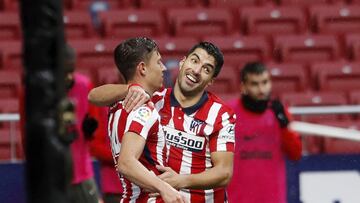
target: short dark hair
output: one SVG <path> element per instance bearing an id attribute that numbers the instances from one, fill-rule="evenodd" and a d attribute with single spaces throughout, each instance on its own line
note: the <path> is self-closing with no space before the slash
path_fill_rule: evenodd
<path id="1" fill-rule="evenodd" d="M 117 46 L 114 51 L 114 57 L 115 63 L 118 69 L 124 77 L 125 81 L 127 82 L 134 77 L 134 75 L 136 68 L 135 68 L 141 61 L 148 62 L 153 51 L 158 51 L 158 47 L 155 41 L 149 38 L 143 37 L 137 37 L 135 38 L 131 38 L 124 41 Z"/>
<path id="2" fill-rule="evenodd" d="M 215 71 L 213 77 L 216 77 L 220 72 L 224 62 L 224 58 L 223 54 L 219 48 L 215 45 L 209 42 L 200 42 L 192 47 L 189 51 L 186 56 L 188 57 L 191 53 L 193 53 L 195 49 L 199 48 L 203 49 L 210 55 L 214 57 L 215 61 Z"/>
<path id="3" fill-rule="evenodd" d="M 246 64 L 245 64 L 241 71 L 240 72 L 240 78 L 242 82 L 246 82 L 247 76 L 249 74 L 257 74 L 255 75 L 261 74 L 267 70 L 266 66 L 263 63 L 259 62 L 250 62 Z"/>

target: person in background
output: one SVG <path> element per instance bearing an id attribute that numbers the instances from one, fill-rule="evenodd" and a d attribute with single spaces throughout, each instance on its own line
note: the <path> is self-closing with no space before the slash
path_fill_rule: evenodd
<path id="1" fill-rule="evenodd" d="M 70 193 L 71 202 L 76 203 L 80 203 L 84 202 L 89 203 L 97 203 L 99 200 L 98 190 L 94 178 L 94 174 L 90 152 L 90 143 L 98 124 L 95 119 L 98 113 L 96 107 L 88 103 L 87 95 L 92 86 L 90 79 L 85 76 L 75 72 L 75 63 L 76 57 L 74 49 L 67 44 L 65 47 L 65 83 L 68 97 L 73 104 L 74 108 L 75 120 L 74 126 L 69 129 L 69 137 L 72 137 L 70 148 L 72 157 L 73 172 Z"/>
<path id="2" fill-rule="evenodd" d="M 301 157 L 302 146 L 298 135 L 287 127 L 291 118 L 287 110 L 280 101 L 271 99 L 271 91 L 272 87 L 270 74 L 264 64 L 257 62 L 253 62 L 245 65 L 240 73 L 241 83 L 240 87 L 241 91 L 241 97 L 230 102 L 229 104 L 235 112 L 237 118 L 235 132 L 236 145 L 235 151 L 233 177 L 228 187 L 229 203 L 286 203 L 286 179 L 285 156 L 291 160 L 299 160 Z"/>

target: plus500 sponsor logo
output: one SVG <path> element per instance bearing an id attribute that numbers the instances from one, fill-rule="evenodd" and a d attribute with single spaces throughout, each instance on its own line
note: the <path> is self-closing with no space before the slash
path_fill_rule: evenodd
<path id="1" fill-rule="evenodd" d="M 198 152 L 203 150 L 204 148 L 205 142 L 205 138 L 189 134 L 172 128 L 166 127 L 164 127 L 164 131 L 166 138 L 167 144 L 168 144 L 175 147 L 194 152 Z"/>

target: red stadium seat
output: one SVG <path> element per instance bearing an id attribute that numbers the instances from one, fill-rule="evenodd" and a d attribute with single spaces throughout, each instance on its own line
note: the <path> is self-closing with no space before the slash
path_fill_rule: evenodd
<path id="1" fill-rule="evenodd" d="M 17 98 L 1 98 L 0 101 L 0 113 L 18 113 L 19 111 L 19 99 Z"/>
<path id="2" fill-rule="evenodd" d="M 224 9 L 219 8 L 215 9 L 191 8 L 193 9 L 168 9 L 168 18 L 173 29 L 174 34 L 177 36 L 186 36 L 197 37 L 200 39 L 203 37 L 211 35 L 226 35 L 232 33 L 233 29 L 233 21 L 231 13 Z"/>
<path id="3" fill-rule="evenodd" d="M 336 33 L 340 34 L 349 33 L 356 33 L 354 32 L 360 33 L 360 6 L 336 5 L 332 6 L 315 6 L 310 9 L 310 15 L 313 26 L 315 24 L 314 31 L 321 33 L 332 33 L 330 34 Z"/>
<path id="4" fill-rule="evenodd" d="M 236 35 L 232 36 L 207 37 L 203 40 L 207 41 L 212 42 L 220 48 L 224 55 L 225 60 L 225 64 L 230 65 L 241 66 L 250 61 L 264 61 L 270 58 L 270 46 L 267 42 L 265 38 L 260 36 L 241 36 Z"/>
<path id="5" fill-rule="evenodd" d="M 164 31 L 164 25 L 163 18 L 158 10 L 141 10 L 127 9 L 125 10 L 115 10 L 107 12 L 99 13 L 102 20 L 104 36 L 108 38 L 115 38 L 119 37 L 123 38 L 139 36 L 143 36 L 152 37 L 162 35 Z"/>
<path id="6" fill-rule="evenodd" d="M 108 3 L 110 7 L 110 9 L 126 8 L 135 6 L 134 3 L 134 1 L 130 0 L 105 0 L 107 1 L 102 1 Z M 89 10 L 90 5 L 95 1 L 92 0 L 69 0 L 71 9 L 80 10 L 86 11 L 84 10 Z"/>
<path id="7" fill-rule="evenodd" d="M 1 1 L 2 1 L 3 5 L 3 9 L 6 11 L 18 11 L 19 9 L 19 0 L 6 0 L 0 0 L 0 5 L 1 3 Z"/>
<path id="8" fill-rule="evenodd" d="M 160 51 L 162 58 L 163 63 L 168 67 L 166 68 L 178 68 L 178 63 L 187 53 L 198 41 L 194 38 L 190 37 L 169 37 L 165 36 L 165 37 L 158 38 L 154 38 L 160 50 Z"/>
<path id="9" fill-rule="evenodd" d="M 242 1 L 236 0 L 225 0 L 227 1 L 221 0 L 208 0 L 209 2 L 209 6 L 212 7 L 217 8 L 221 7 L 230 8 L 238 8 L 244 6 L 252 6 L 261 5 L 267 1 L 263 0 L 240 0 Z"/>
<path id="10" fill-rule="evenodd" d="M 320 90 L 325 91 L 337 91 L 346 92 L 351 90 L 355 90 L 360 88 L 360 68 L 357 63 L 357 66 L 351 66 L 349 65 L 342 67 L 331 69 L 323 69 L 319 71 L 319 84 Z"/>
<path id="11" fill-rule="evenodd" d="M 0 12 L 0 40 L 7 40 L 20 39 L 21 37 L 21 28 L 20 24 L 19 13 L 15 12 Z"/>
<path id="12" fill-rule="evenodd" d="M 291 62 L 308 63 L 322 61 L 332 61 L 338 59 L 340 55 L 339 45 L 335 36 L 325 35 L 288 35 L 286 36 L 279 36 L 275 37 L 275 48 L 277 52 L 278 56 L 277 57 L 283 62 Z"/>
<path id="13" fill-rule="evenodd" d="M 17 97 L 19 94 L 21 82 L 21 77 L 19 73 L 14 71 L 6 71 L 2 70 L 4 71 L 0 71 L 0 98 L 17 98 Z"/>
<path id="14" fill-rule="evenodd" d="M 174 1 L 164 0 L 140 0 L 140 7 L 143 8 L 154 8 L 158 9 L 179 8 L 189 8 L 193 6 L 201 6 L 203 5 L 203 1 L 199 0 L 178 0 Z"/>
<path id="15" fill-rule="evenodd" d="M 69 42 L 71 46 L 75 49 L 77 57 L 77 67 L 81 68 L 92 69 L 96 69 L 103 66 L 110 65 L 114 65 L 113 51 L 120 41 L 118 40 L 100 39 L 91 39 L 73 40 Z"/>
<path id="16" fill-rule="evenodd" d="M 20 41 L 4 41 L 0 43 L 0 67 L 2 67 L 2 69 L 12 69 L 21 70 L 22 64 L 22 55 L 21 46 L 22 46 Z"/>
<path id="17" fill-rule="evenodd" d="M 351 91 L 349 95 L 350 97 L 350 103 L 353 104 L 360 104 L 360 90 L 353 90 L 355 91 Z"/>
<path id="18" fill-rule="evenodd" d="M 288 93 L 281 96 L 281 99 L 286 105 L 291 106 L 326 106 L 343 105 L 347 105 L 347 100 L 345 94 L 340 93 L 336 92 L 306 92 L 304 93 Z M 324 120 L 332 120 L 349 119 L 349 116 L 343 115 L 328 114 L 326 115 L 312 115 L 294 116 L 295 119 L 316 122 Z"/>
<path id="19" fill-rule="evenodd" d="M 358 62 L 351 62 L 343 60 L 339 60 L 341 61 L 329 62 L 320 62 L 311 64 L 310 69 L 311 80 L 316 81 L 316 83 L 315 85 L 318 90 L 320 87 L 318 79 L 319 79 L 319 73 L 324 70 L 342 70 L 346 72 L 347 72 L 352 69 L 360 69 L 360 63 Z"/>
<path id="20" fill-rule="evenodd" d="M 94 31 L 91 20 L 89 12 L 85 11 L 68 11 L 64 13 L 63 19 L 65 27 L 66 35 L 67 39 L 76 38 L 88 38 L 93 36 L 94 35 Z"/>
<path id="21" fill-rule="evenodd" d="M 327 6 L 333 3 L 341 3 L 345 1 L 346 0 L 277 0 L 279 1 L 281 5 L 286 5 L 299 6 L 303 6 L 320 5 Z"/>
<path id="22" fill-rule="evenodd" d="M 306 29 L 305 15 L 301 9 L 297 7 L 281 7 L 265 6 L 263 7 L 244 7 L 240 9 L 240 18 L 244 27 L 245 32 L 248 34 L 260 34 L 264 35 L 287 34 L 294 34 L 303 33 Z"/>
<path id="23" fill-rule="evenodd" d="M 219 74 L 215 79 L 214 83 L 207 87 L 207 91 L 209 91 L 215 93 L 215 94 L 220 93 L 230 93 L 235 92 L 239 89 L 238 76 L 238 75 L 234 73 L 234 69 L 235 68 L 231 67 L 224 66 Z"/>
<path id="24" fill-rule="evenodd" d="M 360 35 L 358 34 L 350 34 L 346 36 L 345 37 L 345 45 L 348 57 L 350 59 L 359 61 L 360 59 Z"/>
<path id="25" fill-rule="evenodd" d="M 284 63 L 281 64 L 271 63 L 266 64 L 270 72 L 272 80 L 272 92 L 274 95 L 278 95 L 290 92 L 299 92 L 304 91 L 308 87 L 308 83 L 306 75 L 304 66 L 300 64 Z"/>

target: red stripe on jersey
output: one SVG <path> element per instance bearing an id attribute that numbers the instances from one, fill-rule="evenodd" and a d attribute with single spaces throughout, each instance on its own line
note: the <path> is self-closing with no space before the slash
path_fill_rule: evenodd
<path id="1" fill-rule="evenodd" d="M 183 155 L 183 151 L 182 149 L 171 146 L 167 146 L 170 148 L 169 157 L 171 157 L 172 158 L 168 159 L 168 165 L 179 174 L 181 166 Z M 174 115 L 172 115 L 172 118 L 174 123 L 175 129 L 182 131 L 184 131 L 183 122 L 184 122 L 183 117 L 184 119 L 184 112 L 179 110 L 178 108 L 174 108 Z"/>
<path id="2" fill-rule="evenodd" d="M 143 125 L 135 121 L 132 121 L 129 127 L 128 132 L 133 132 L 137 134 L 141 135 L 141 132 L 143 128 Z M 122 132 L 124 132 L 123 130 Z"/>
<path id="3" fill-rule="evenodd" d="M 226 198 L 225 197 L 226 194 L 224 189 L 214 189 L 214 203 L 224 203 Z"/>

